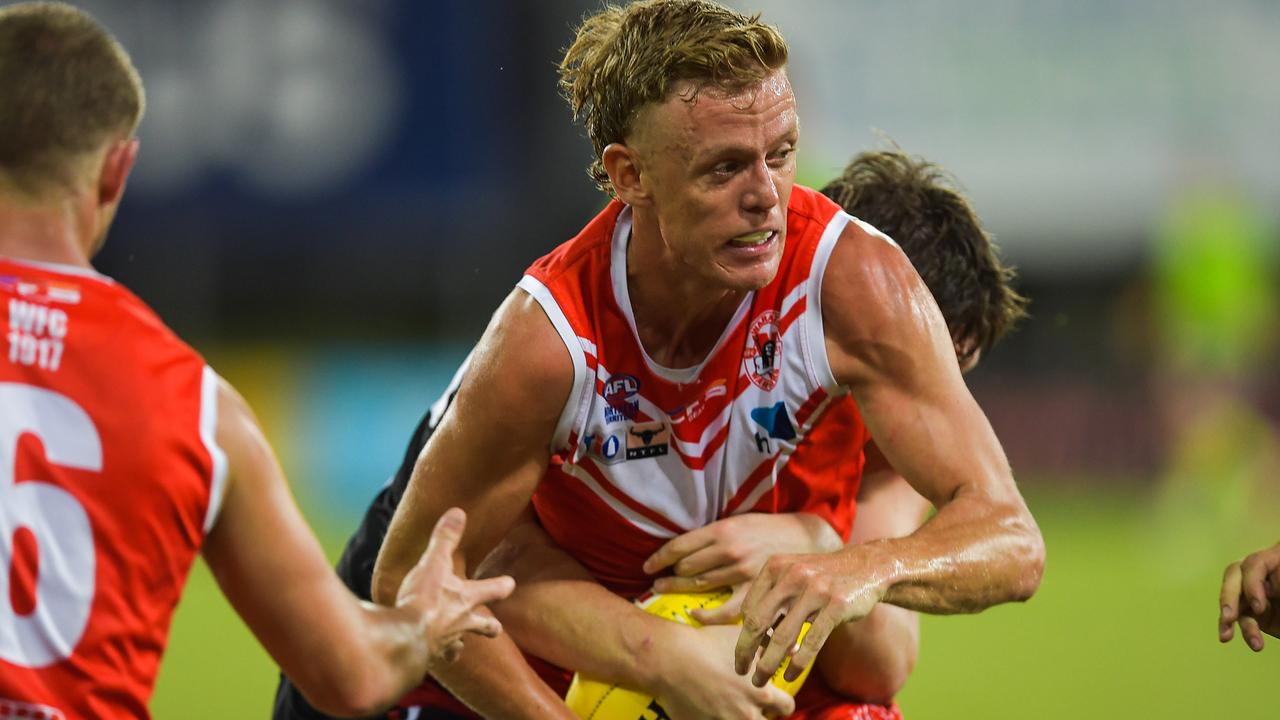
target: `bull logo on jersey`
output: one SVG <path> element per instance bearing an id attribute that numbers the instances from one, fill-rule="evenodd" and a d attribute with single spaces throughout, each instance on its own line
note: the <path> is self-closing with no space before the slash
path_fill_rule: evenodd
<path id="1" fill-rule="evenodd" d="M 779 313 L 771 309 L 763 312 L 755 318 L 751 325 L 743 358 L 744 369 L 750 381 L 755 385 L 766 391 L 770 391 L 777 385 L 780 373 L 779 366 L 779 358 L 782 347 Z"/>
<path id="2" fill-rule="evenodd" d="M 657 457 L 667 455 L 669 451 L 670 431 L 664 422 L 660 421 L 633 424 L 628 427 L 626 443 L 626 459 L 630 460 Z"/>
<path id="3" fill-rule="evenodd" d="M 606 380 L 602 394 L 606 404 L 604 411 L 605 422 L 611 423 L 634 420 L 638 413 L 639 406 L 638 395 L 640 384 L 637 378 L 628 374 L 614 374 Z"/>

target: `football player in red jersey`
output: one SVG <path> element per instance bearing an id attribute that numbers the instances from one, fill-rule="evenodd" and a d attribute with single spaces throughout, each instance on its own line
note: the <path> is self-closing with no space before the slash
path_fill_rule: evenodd
<path id="1" fill-rule="evenodd" d="M 1003 265 L 972 209 L 944 170 L 927 161 L 891 150 L 861 153 L 821 191 L 852 214 L 889 233 L 899 243 L 935 297 L 952 335 L 960 368 L 967 370 L 1024 316 L 1026 301 L 1010 287 L 1013 271 Z M 671 539 L 646 562 L 645 572 L 658 573 L 670 566 L 675 573 L 657 578 L 654 588 L 660 592 L 700 591 L 744 583 L 754 577 L 770 555 L 780 552 L 835 550 L 843 543 L 827 522 L 811 514 L 748 514 L 723 519 Z M 844 652 L 824 657 L 818 668 L 824 680 L 839 697 L 827 698 L 826 708 L 835 709 L 861 699 L 868 714 L 890 704 L 913 670 L 918 650 L 918 620 L 914 612 L 882 603 L 865 618 L 831 641 L 847 645 Z M 553 578 L 591 579 L 531 521 L 517 526 L 485 563 L 485 570 L 512 574 L 520 583 L 511 600 L 494 607 L 517 644 L 524 640 L 526 624 L 546 623 L 548 608 L 574 607 L 580 585 L 549 592 Z M 362 597 L 369 597 L 372 569 L 389 521 L 408 483 L 416 460 L 450 405 L 458 379 L 415 428 L 401 464 L 392 480 L 378 493 L 342 554 L 337 570 L 344 583 Z M 865 542 L 911 534 L 924 518 L 930 505 L 901 478 L 871 446 L 857 494 L 858 517 L 849 542 Z M 503 672 L 494 690 L 531 717 L 554 716 L 554 698 L 519 663 Z M 312 720 L 323 717 L 306 703 L 287 678 L 282 678 L 275 702 L 275 720 Z M 706 686 L 675 651 L 664 654 L 663 666 L 684 683 L 671 683 L 666 697 L 688 694 L 691 686 Z M 449 710 L 461 714 L 440 692 L 423 692 L 406 697 L 402 707 L 421 707 L 437 716 Z M 635 668 L 622 668 L 617 679 L 623 684 L 659 694 Z M 529 595 L 542 582 L 538 596 Z"/>
<path id="2" fill-rule="evenodd" d="M 921 278 L 896 246 L 813 191 L 794 185 L 794 154 L 799 128 L 782 38 L 756 20 L 698 0 L 653 0 L 601 11 L 584 22 L 562 66 L 563 87 L 596 147 L 594 178 L 618 198 L 574 239 L 536 263 L 494 317 L 448 412 L 422 454 L 387 534 L 372 584 L 375 599 L 390 600 L 431 519 L 455 503 L 485 518 L 460 549 L 457 567 L 471 569 L 493 548 L 532 499 L 540 520 L 555 540 L 599 579 L 632 589 L 647 582 L 642 562 L 674 534 L 745 509 L 824 512 L 846 535 L 851 519 L 840 502 L 809 504 L 807 491 L 839 493 L 821 473 L 800 438 L 818 438 L 830 399 L 853 397 L 849 421 L 938 512 L 910 536 L 848 546 L 832 552 L 774 555 L 753 580 L 734 654 L 737 670 L 761 687 L 791 649 L 804 619 L 815 620 L 791 667 L 807 665 L 833 633 L 885 603 L 926 612 L 976 612 L 993 604 L 1028 598 L 1040 583 L 1044 545 L 989 424 L 962 382 L 950 334 Z M 669 422 L 718 379 L 733 387 L 706 418 L 733 418 L 695 438 L 673 428 L 670 442 L 635 455 L 595 441 L 632 422 Z M 546 656 L 573 638 L 601 652 L 600 666 L 624 662 L 625 649 L 655 646 L 648 624 L 620 606 L 607 623 L 571 621 L 549 632 Z M 595 383 L 618 372 L 638 378 L 640 418 L 610 416 Z M 772 325 L 778 343 L 768 367 L 752 364 L 746 328 Z M 751 711 L 786 712 L 790 705 L 762 687 Z M 436 675 L 465 697 L 472 677 Z M 744 711 L 703 710 L 707 717 Z M 764 427 L 760 417 L 787 419 Z"/>
<path id="3" fill-rule="evenodd" d="M 394 701 L 433 668 L 455 659 L 467 634 L 497 635 L 502 629 L 482 605 L 511 593 L 510 577 L 473 583 L 454 575 L 451 561 L 464 530 L 465 515 L 457 508 L 444 511 L 389 608 L 361 602 L 337 581 L 294 503 L 272 452 L 245 402 L 130 292 L 92 269 L 89 260 L 105 239 L 139 148 L 134 135 L 144 105 L 141 82 L 123 48 L 85 13 L 60 3 L 29 3 L 0 8 L 0 310 L 8 314 L 0 352 L 0 715 L 31 718 L 144 718 L 173 611 L 196 553 L 202 552 L 227 597 L 269 652 L 317 705 L 339 715 L 366 715 Z"/>

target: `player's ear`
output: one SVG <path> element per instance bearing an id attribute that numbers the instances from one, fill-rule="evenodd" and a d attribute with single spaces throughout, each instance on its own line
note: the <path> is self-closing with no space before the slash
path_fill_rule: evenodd
<path id="1" fill-rule="evenodd" d="M 98 202 L 100 206 L 118 204 L 126 185 L 128 176 L 135 162 L 139 147 L 138 138 L 129 138 L 113 142 L 108 148 L 99 171 L 98 186 Z"/>
<path id="2" fill-rule="evenodd" d="M 650 196 L 645 186 L 639 164 L 636 149 L 621 143 L 610 143 L 603 151 L 601 160 L 619 199 L 631 206 L 643 206 L 649 204 Z"/>

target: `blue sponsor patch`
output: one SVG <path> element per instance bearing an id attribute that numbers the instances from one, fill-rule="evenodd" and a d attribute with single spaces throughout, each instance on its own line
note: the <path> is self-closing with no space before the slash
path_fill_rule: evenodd
<path id="1" fill-rule="evenodd" d="M 750 415 L 753 420 L 767 431 L 769 437 L 785 441 L 793 440 L 797 434 L 788 414 L 784 403 L 780 401 L 769 407 L 762 407 L 751 410 Z"/>

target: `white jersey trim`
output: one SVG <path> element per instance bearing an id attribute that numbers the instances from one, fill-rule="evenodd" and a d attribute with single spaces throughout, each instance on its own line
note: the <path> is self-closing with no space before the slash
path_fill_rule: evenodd
<path id="1" fill-rule="evenodd" d="M 885 241 L 896 248 L 901 249 L 897 242 L 874 226 L 856 217 L 851 216 L 851 220 L 863 230 L 869 234 Z"/>
<path id="2" fill-rule="evenodd" d="M 224 498 L 227 474 L 227 457 L 225 451 L 216 443 L 216 434 L 218 418 L 218 377 L 211 367 L 205 365 L 202 372 L 199 423 L 199 432 L 201 440 L 210 456 L 212 465 L 209 492 L 209 501 L 204 522 L 203 529 L 206 534 L 212 529 L 216 521 Z"/>
<path id="3" fill-rule="evenodd" d="M 805 361 L 812 381 L 832 395 L 839 393 L 842 389 L 832 372 L 826 348 L 821 302 L 823 277 L 833 250 L 843 231 L 852 218 L 844 212 L 838 212 L 829 222 L 821 237 L 813 258 L 808 283 L 808 303 L 804 311 L 805 335 Z"/>
<path id="4" fill-rule="evenodd" d="M 552 453 L 568 445 L 576 421 L 595 389 L 594 376 L 588 372 L 585 354 L 575 331 L 549 289 L 533 276 L 525 275 L 517 285 L 537 301 L 555 328 L 571 357 L 574 370 L 574 379 L 572 389 L 557 423 L 550 447 Z"/>

